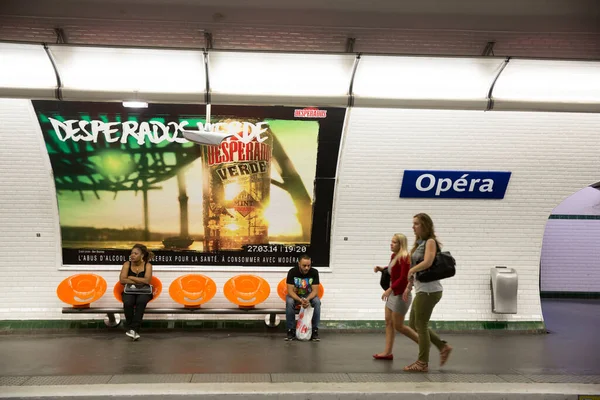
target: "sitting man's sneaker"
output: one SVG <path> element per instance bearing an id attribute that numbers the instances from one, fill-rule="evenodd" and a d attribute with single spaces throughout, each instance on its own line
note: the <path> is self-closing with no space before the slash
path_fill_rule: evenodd
<path id="1" fill-rule="evenodd" d="M 318 328 L 314 328 L 316 329 L 313 329 L 311 337 L 311 341 L 320 341 L 318 330 Z"/>
<path id="2" fill-rule="evenodd" d="M 134 341 L 139 339 L 140 337 L 139 333 L 134 331 L 134 335 L 133 339 Z"/>
<path id="3" fill-rule="evenodd" d="M 287 334 L 286 341 L 291 341 L 296 339 L 296 337 L 295 330 L 292 329 L 288 329 Z"/>
<path id="4" fill-rule="evenodd" d="M 135 340 L 135 336 L 136 334 L 134 330 L 128 330 L 127 332 L 126 330 L 126 335 L 131 338 Z"/>

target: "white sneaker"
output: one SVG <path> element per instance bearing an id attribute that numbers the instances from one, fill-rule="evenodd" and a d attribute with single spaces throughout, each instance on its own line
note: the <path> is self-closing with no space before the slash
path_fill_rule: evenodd
<path id="1" fill-rule="evenodd" d="M 129 337 L 135 340 L 136 338 L 135 339 L 136 332 L 133 330 L 127 330 L 125 334 Z"/>
<path id="2" fill-rule="evenodd" d="M 134 336 L 133 339 L 134 341 L 139 339 L 140 337 L 140 335 L 136 332 L 134 332 Z"/>

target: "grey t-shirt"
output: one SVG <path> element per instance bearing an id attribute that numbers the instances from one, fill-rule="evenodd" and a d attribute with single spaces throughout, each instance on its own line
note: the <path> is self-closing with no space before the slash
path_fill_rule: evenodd
<path id="1" fill-rule="evenodd" d="M 443 291 L 443 287 L 439 279 L 431 282 L 420 282 L 415 275 L 414 285 L 415 287 L 416 293 L 420 292 L 431 293 Z M 424 240 L 417 241 L 418 245 L 411 257 L 411 268 L 423 261 L 425 249 L 426 241 Z"/>

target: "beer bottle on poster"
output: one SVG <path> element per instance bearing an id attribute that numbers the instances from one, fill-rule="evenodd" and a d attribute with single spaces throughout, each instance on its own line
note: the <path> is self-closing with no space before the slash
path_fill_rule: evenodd
<path id="1" fill-rule="evenodd" d="M 217 146 L 202 145 L 203 184 L 204 252 L 217 252 L 223 250 L 240 250 L 245 244 L 267 244 L 269 240 L 268 235 L 268 222 L 263 213 L 270 201 L 271 163 L 273 138 L 271 130 L 267 129 L 257 137 L 248 138 L 259 129 L 256 121 L 227 119 L 218 122 L 214 125 L 228 126 L 231 132 L 231 126 L 239 128 L 238 136 L 242 138 L 230 137 Z"/>

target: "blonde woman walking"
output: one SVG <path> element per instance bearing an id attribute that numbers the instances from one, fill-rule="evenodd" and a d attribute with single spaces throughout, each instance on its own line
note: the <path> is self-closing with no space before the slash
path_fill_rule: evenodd
<path id="1" fill-rule="evenodd" d="M 412 297 L 410 293 L 410 288 L 407 292 L 408 278 L 408 274 L 410 267 L 410 260 L 409 256 L 406 236 L 398 233 L 391 238 L 390 249 L 392 251 L 391 260 L 388 266 L 383 268 L 378 266 L 374 268 L 375 272 L 381 271 L 382 272 L 387 268 L 390 275 L 390 287 L 382 294 L 382 300 L 386 301 L 385 312 L 386 333 L 384 351 L 373 355 L 376 360 L 393 360 L 393 355 L 392 351 L 395 338 L 395 331 L 399 332 L 418 343 L 418 337 L 415 331 L 409 327 L 404 325 L 404 318 L 410 306 Z"/>

